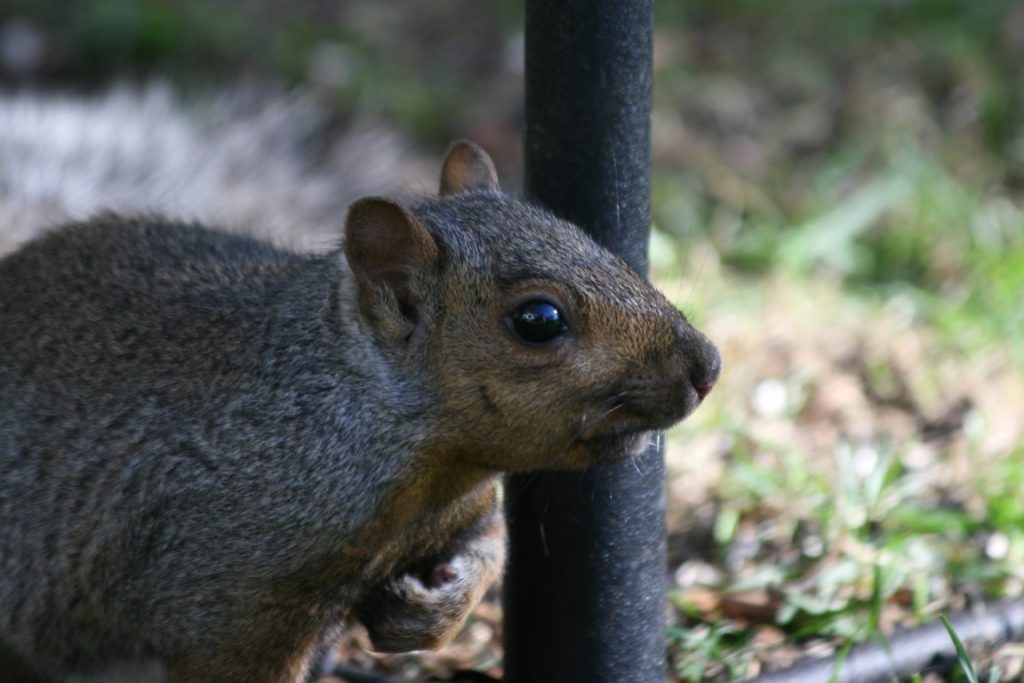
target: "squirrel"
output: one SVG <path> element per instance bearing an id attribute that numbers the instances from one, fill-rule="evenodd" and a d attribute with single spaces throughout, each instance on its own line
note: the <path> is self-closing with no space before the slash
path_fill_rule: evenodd
<path id="1" fill-rule="evenodd" d="M 0 680 L 78 680 L 124 666 L 157 670 L 169 682 L 305 681 L 316 658 L 349 620 L 362 623 L 380 650 L 433 648 L 454 633 L 503 566 L 505 541 L 499 489 L 501 473 L 580 468 L 635 456 L 648 446 L 652 433 L 686 417 L 713 387 L 722 365 L 716 348 L 647 281 L 575 226 L 500 190 L 493 163 L 483 150 L 463 140 L 452 145 L 442 165 L 439 196 L 405 204 L 376 196 L 357 200 L 347 210 L 340 249 L 305 255 L 199 225 L 107 214 L 48 233 L 0 260 Z"/>

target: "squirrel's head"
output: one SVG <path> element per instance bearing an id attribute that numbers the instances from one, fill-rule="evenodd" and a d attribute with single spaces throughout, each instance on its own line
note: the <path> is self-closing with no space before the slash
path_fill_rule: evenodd
<path id="1" fill-rule="evenodd" d="M 442 171 L 440 197 L 408 209 L 385 199 L 364 199 L 352 205 L 347 218 L 345 252 L 360 291 L 360 305 L 383 342 L 392 346 L 434 386 L 443 446 L 476 465 L 510 471 L 544 468 L 575 468 L 634 455 L 646 447 L 653 431 L 669 427 L 693 411 L 716 382 L 722 361 L 714 346 L 648 282 L 574 226 L 534 206 L 501 193 L 490 157 L 471 143 L 457 142 L 450 149 Z"/>

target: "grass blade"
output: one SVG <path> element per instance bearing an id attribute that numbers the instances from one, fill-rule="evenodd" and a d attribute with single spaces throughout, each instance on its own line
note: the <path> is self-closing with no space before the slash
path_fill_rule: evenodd
<path id="1" fill-rule="evenodd" d="M 945 615 L 940 615 L 940 620 L 947 631 L 955 647 L 958 661 L 969 683 L 979 683 L 979 680 L 975 672 L 969 656 L 962 642 L 949 621 Z"/>

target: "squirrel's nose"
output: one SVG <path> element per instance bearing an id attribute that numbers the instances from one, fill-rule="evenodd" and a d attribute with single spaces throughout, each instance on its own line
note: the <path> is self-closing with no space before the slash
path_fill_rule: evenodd
<path id="1" fill-rule="evenodd" d="M 691 371 L 690 380 L 698 396 L 698 400 L 703 400 L 710 392 L 717 381 L 721 371 L 722 362 L 720 354 L 716 348 L 705 338 L 697 361 Z"/>
<path id="2" fill-rule="evenodd" d="M 703 400 L 710 392 L 714 385 L 709 383 L 705 383 L 703 384 L 695 384 L 695 388 L 697 392 L 699 399 Z"/>

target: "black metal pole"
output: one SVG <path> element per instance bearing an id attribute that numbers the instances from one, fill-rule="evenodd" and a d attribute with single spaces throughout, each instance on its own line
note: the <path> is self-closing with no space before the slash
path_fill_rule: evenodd
<path id="1" fill-rule="evenodd" d="M 660 449 L 652 448 L 639 461 L 591 469 L 584 473 L 547 473 L 509 477 L 507 492 L 511 559 L 505 583 L 505 672 L 508 683 L 662 683 L 665 679 L 665 552 L 663 462 Z M 649 223 L 649 133 L 653 0 L 526 0 L 526 188 L 529 195 L 559 215 L 578 224 L 640 272 L 646 273 Z"/>

